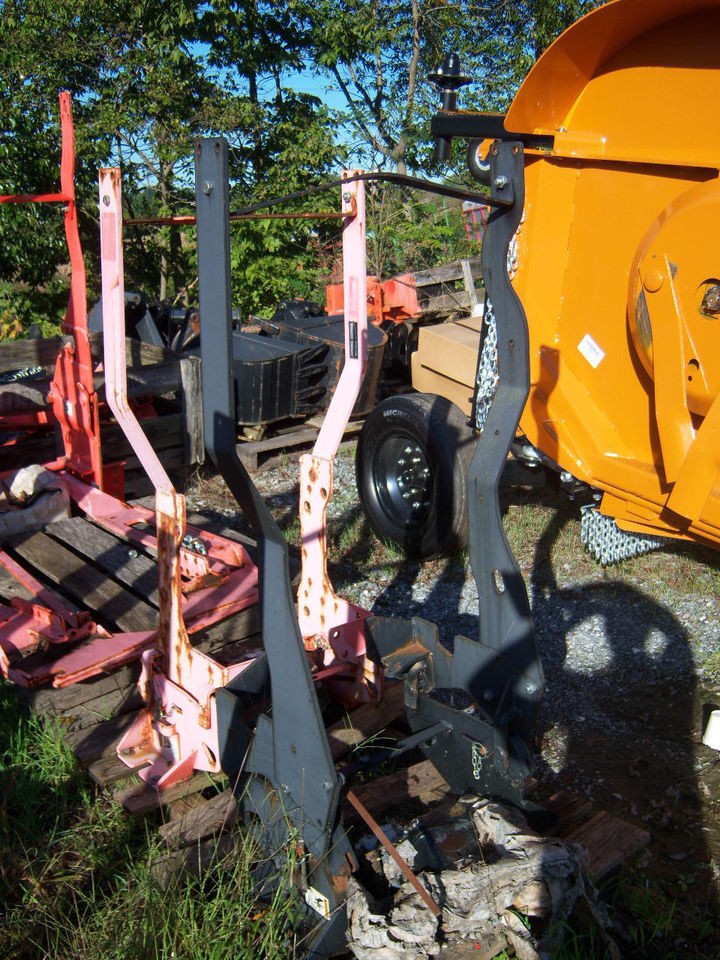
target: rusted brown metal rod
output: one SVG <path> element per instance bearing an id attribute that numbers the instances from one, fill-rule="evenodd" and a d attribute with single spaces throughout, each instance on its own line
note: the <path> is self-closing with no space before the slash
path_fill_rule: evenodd
<path id="1" fill-rule="evenodd" d="M 354 793 L 351 789 L 346 795 L 347 800 L 355 809 L 385 849 L 420 896 L 425 904 L 435 917 L 440 917 L 441 909 L 425 888 L 378 823 Z"/>

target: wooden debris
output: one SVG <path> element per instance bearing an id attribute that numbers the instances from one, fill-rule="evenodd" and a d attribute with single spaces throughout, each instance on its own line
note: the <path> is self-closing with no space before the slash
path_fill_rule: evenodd
<path id="1" fill-rule="evenodd" d="M 337 760 L 396 720 L 404 711 L 404 685 L 401 683 L 387 684 L 382 700 L 378 703 L 365 704 L 355 710 L 346 718 L 330 726 L 327 730 L 332 758 Z"/>
<path id="2" fill-rule="evenodd" d="M 594 880 L 599 881 L 629 858 L 645 847 L 650 842 L 650 834 L 646 831 L 601 810 L 586 823 L 580 826 L 567 835 L 566 839 L 587 848 L 589 859 L 590 872 Z"/>
<path id="3" fill-rule="evenodd" d="M 178 784 L 159 791 L 154 787 L 148 785 L 143 782 L 121 789 L 114 794 L 115 799 L 131 814 L 135 816 L 144 815 L 169 805 L 176 800 L 209 788 L 222 789 L 222 778 L 215 779 L 205 773 L 195 773 L 191 778 Z"/>
<path id="4" fill-rule="evenodd" d="M 282 455 L 291 452 L 298 455 L 313 445 L 319 433 L 319 427 L 310 420 L 300 426 L 286 432 L 281 432 L 261 440 L 241 441 L 237 446 L 238 457 L 249 472 L 254 473 L 261 469 L 268 469 L 278 464 Z M 348 422 L 344 434 L 344 442 L 348 442 L 360 432 L 363 423 L 362 419 Z"/>
<path id="5" fill-rule="evenodd" d="M 162 838 L 170 845 L 178 847 L 186 846 L 231 828 L 238 818 L 239 807 L 231 790 L 227 790 L 207 800 L 185 815 L 161 826 L 159 832 Z"/>
<path id="6" fill-rule="evenodd" d="M 449 786 L 430 761 L 423 761 L 363 784 L 355 786 L 354 790 L 361 802 L 376 814 L 397 807 L 401 808 L 409 801 L 413 800 L 425 805 L 442 800 L 447 797 L 450 790 Z M 358 819 L 350 806 L 346 805 L 344 812 L 349 822 Z"/>

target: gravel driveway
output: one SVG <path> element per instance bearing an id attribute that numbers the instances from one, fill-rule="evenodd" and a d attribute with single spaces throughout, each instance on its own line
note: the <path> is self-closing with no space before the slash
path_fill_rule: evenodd
<path id="1" fill-rule="evenodd" d="M 699 902 L 715 916 L 716 882 L 720 876 L 720 755 L 700 744 L 704 708 L 720 701 L 720 627 L 717 602 L 720 591 L 719 555 L 684 544 L 603 570 L 586 555 L 580 543 L 578 510 L 554 492 L 511 492 L 504 498 L 506 531 L 526 580 L 547 682 L 536 741 L 539 798 L 564 787 L 588 797 L 600 807 L 646 827 L 653 835 L 644 866 Z M 333 496 L 328 512 L 331 544 L 330 575 L 338 594 L 375 612 L 401 617 L 417 615 L 434 622 L 448 641 L 457 633 L 477 637 L 476 590 L 465 556 L 415 563 L 377 542 L 363 521 L 355 489 L 353 450 L 342 450 L 336 464 Z M 292 461 L 257 475 L 256 483 L 291 540 L 297 536 L 297 463 Z M 220 481 L 198 483 L 189 497 L 189 508 L 215 514 L 219 523 L 244 527 Z"/>

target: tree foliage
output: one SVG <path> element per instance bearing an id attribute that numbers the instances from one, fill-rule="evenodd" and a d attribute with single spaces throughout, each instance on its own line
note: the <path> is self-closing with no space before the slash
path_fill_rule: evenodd
<path id="1" fill-rule="evenodd" d="M 237 206 L 319 182 L 347 163 L 433 172 L 429 120 L 437 105 L 437 94 L 424 79 L 449 50 L 457 50 L 479 83 L 467 101 L 486 108 L 504 108 L 534 59 L 560 31 L 598 0 L 488 0 L 480 5 L 461 0 L 207 0 L 163 0 L 3 0 L 0 33 L 0 192 L 50 191 L 57 188 L 59 147 L 57 93 L 64 88 L 72 92 L 76 119 L 77 177 L 82 231 L 92 277 L 97 275 L 97 166 L 121 164 L 127 215 L 168 216 L 192 211 L 192 140 L 221 133 L 230 140 L 233 201 Z M 261 221 L 233 226 L 233 282 L 244 313 L 261 309 L 284 297 L 316 294 L 334 228 L 305 221 Z M 35 206 L 3 208 L 0 217 L 0 281 L 27 290 L 55 285 L 66 256 L 59 209 Z M 196 267 L 192 229 L 129 228 L 126 255 L 127 284 L 144 288 L 151 297 L 192 298 Z M 406 197 L 375 204 L 378 212 L 395 210 L 388 221 L 398 236 L 391 244 L 387 225 L 375 225 L 384 250 L 404 247 L 441 257 L 437 240 L 445 235 L 444 212 L 411 220 Z M 295 210 L 336 207 L 337 196 L 294 204 Z M 400 265 L 403 257 L 378 255 L 378 262 Z M 312 94 L 298 79 L 316 77 Z"/>

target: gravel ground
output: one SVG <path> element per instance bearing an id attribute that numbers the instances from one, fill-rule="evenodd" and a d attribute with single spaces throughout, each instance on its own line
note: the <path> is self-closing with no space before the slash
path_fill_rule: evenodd
<path id="1" fill-rule="evenodd" d="M 505 529 L 527 583 L 547 684 L 538 724 L 537 752 L 539 797 L 566 787 L 593 800 L 603 808 L 649 829 L 653 838 L 644 865 L 695 899 L 711 915 L 716 915 L 714 882 L 720 877 L 720 755 L 700 744 L 704 709 L 720 700 L 720 626 L 717 607 L 720 573 L 717 554 L 684 545 L 645 556 L 610 569 L 601 569 L 586 555 L 580 543 L 578 513 L 554 493 L 525 494 L 509 493 L 505 508 Z M 435 623 L 447 641 L 457 634 L 477 636 L 477 594 L 465 555 L 416 564 L 376 541 L 363 520 L 355 489 L 353 450 L 342 450 L 335 466 L 334 493 L 328 512 L 331 544 L 330 575 L 338 594 L 374 612 L 398 617 L 421 616 Z M 297 463 L 289 462 L 255 477 L 259 488 L 290 540 L 297 536 Z M 218 522 L 242 528 L 243 524 L 221 483 L 200 481 L 189 494 L 189 508 L 215 513 Z"/>

